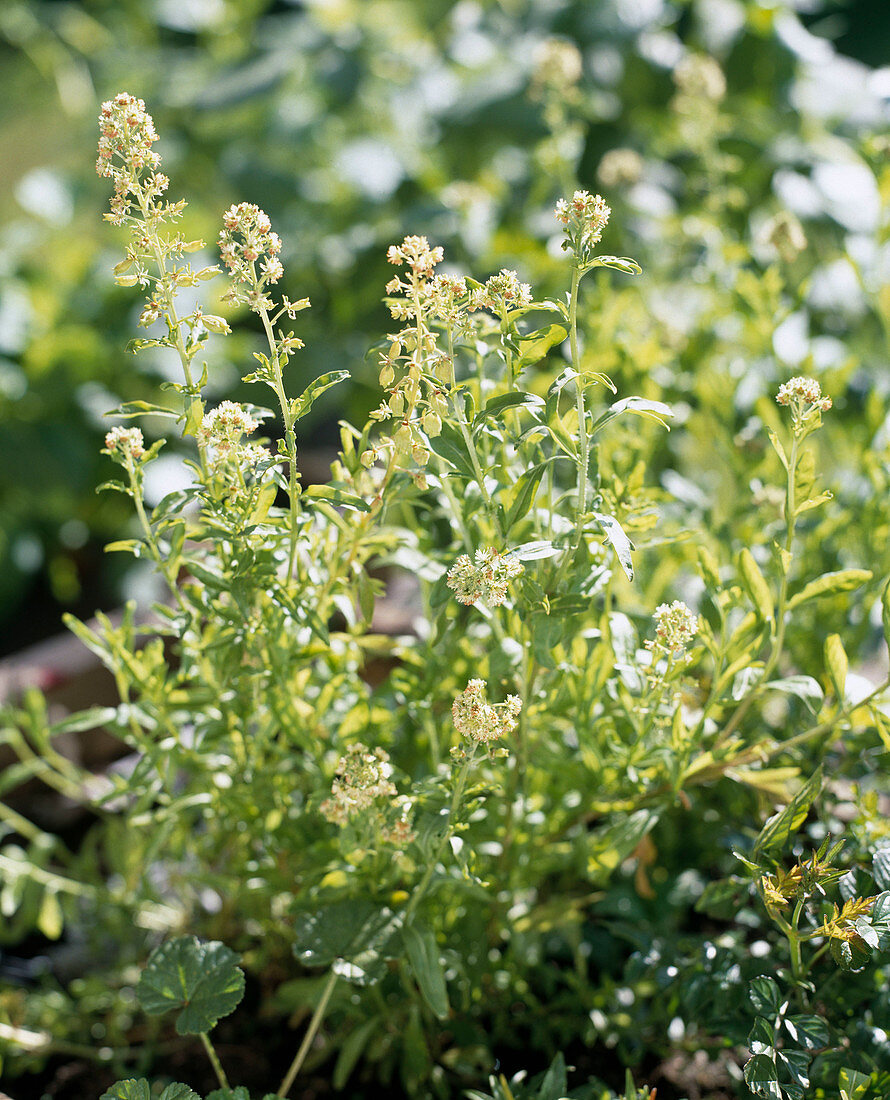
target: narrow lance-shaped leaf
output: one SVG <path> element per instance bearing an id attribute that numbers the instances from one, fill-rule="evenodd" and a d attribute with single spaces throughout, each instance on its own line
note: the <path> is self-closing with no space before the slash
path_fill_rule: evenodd
<path id="1" fill-rule="evenodd" d="M 848 659 L 842 642 L 839 635 L 831 634 L 826 639 L 824 649 L 825 661 L 838 701 L 843 702 L 845 695 L 845 688 L 848 669 Z"/>
<path id="2" fill-rule="evenodd" d="M 337 370 L 320 375 L 308 386 L 300 396 L 291 402 L 290 409 L 293 419 L 298 420 L 308 413 L 317 399 L 328 389 L 349 377 L 349 372 L 344 370 Z"/>
<path id="3" fill-rule="evenodd" d="M 821 766 L 801 787 L 790 803 L 766 822 L 757 838 L 754 848 L 755 860 L 761 856 L 771 856 L 786 847 L 790 839 L 803 823 L 812 804 L 821 791 L 823 783 Z"/>
<path id="4" fill-rule="evenodd" d="M 873 575 L 871 571 L 860 569 L 849 569 L 835 572 L 829 572 L 814 580 L 807 583 L 801 591 L 792 596 L 788 602 L 788 609 L 792 610 L 806 601 L 825 595 L 830 595 L 855 589 L 871 580 Z"/>
<path id="5" fill-rule="evenodd" d="M 449 1008 L 446 983 L 434 934 L 430 928 L 423 926 L 411 925 L 403 929 L 403 938 L 412 971 L 422 994 L 431 1009 L 440 1020 L 448 1018 Z"/>
<path id="6" fill-rule="evenodd" d="M 739 561 L 742 578 L 754 605 L 761 617 L 768 622 L 773 622 L 774 614 L 772 597 L 765 579 L 750 550 L 746 547 L 742 549 Z"/>
<path id="7" fill-rule="evenodd" d="M 632 557 L 633 545 L 616 518 L 600 513 L 593 513 L 593 517 L 604 531 L 608 542 L 612 545 L 622 569 L 630 582 L 634 576 Z"/>

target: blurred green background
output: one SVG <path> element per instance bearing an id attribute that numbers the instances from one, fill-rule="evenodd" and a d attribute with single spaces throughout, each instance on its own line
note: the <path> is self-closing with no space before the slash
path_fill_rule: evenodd
<path id="1" fill-rule="evenodd" d="M 5 0 L 0 5 L 0 51 L 5 93 L 0 103 L 0 609 L 3 653 L 55 631 L 65 608 L 85 616 L 145 587 L 129 558 L 103 555 L 102 546 L 130 522 L 126 499 L 94 491 L 111 470 L 101 451 L 105 412 L 123 400 L 152 398 L 176 367 L 162 356 L 126 354 L 140 308 L 139 293 L 114 286 L 110 270 L 122 254 L 123 234 L 102 223 L 109 187 L 94 171 L 98 103 L 122 89 L 143 98 L 156 120 L 171 198 L 187 198 L 186 232 L 207 239 L 210 263 L 221 210 L 243 199 L 264 207 L 284 240 L 285 294 L 313 300 L 296 327 L 306 342 L 289 385 L 291 392 L 322 371 L 347 367 L 354 379 L 322 405 L 302 442 L 308 452 L 332 448 L 337 417 L 359 421 L 379 400 L 369 346 L 391 326 L 380 299 L 388 276 L 385 247 L 408 233 L 426 233 L 458 268 L 482 278 L 504 266 L 517 269 L 543 296 L 564 284 L 552 203 L 577 185 L 602 192 L 615 210 L 603 247 L 639 259 L 644 277 L 606 303 L 601 319 L 602 365 L 620 383 L 675 402 L 685 427 L 665 441 L 655 472 L 669 492 L 706 515 L 716 535 L 728 514 L 713 423 L 718 412 L 744 447 L 755 402 L 791 373 L 813 373 L 835 384 L 845 435 L 834 443 L 839 464 L 887 443 L 881 410 L 888 388 L 887 138 L 890 96 L 890 5 L 884 0 L 382 0 L 58 0 Z M 249 317 L 240 317 L 235 337 L 211 343 L 210 397 L 251 396 L 238 381 L 256 339 Z M 678 92 L 677 69 L 689 55 L 710 55 L 726 74 L 726 98 Z M 801 255 L 781 256 L 769 218 L 789 210 L 802 222 L 809 242 Z M 547 41 L 555 38 L 581 57 L 581 80 L 547 65 Z M 182 473 L 173 456 L 155 464 L 154 498 Z M 875 489 L 859 473 L 847 488 L 865 500 Z M 782 273 L 778 285 L 763 276 L 769 267 Z"/>

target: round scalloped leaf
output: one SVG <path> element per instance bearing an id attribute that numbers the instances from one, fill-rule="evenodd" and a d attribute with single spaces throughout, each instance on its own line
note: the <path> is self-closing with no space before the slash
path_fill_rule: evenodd
<path id="1" fill-rule="evenodd" d="M 359 985 L 375 984 L 385 973 L 385 959 L 397 956 L 401 949 L 401 927 L 404 916 L 368 901 L 344 901 L 333 903 L 313 912 L 300 914 L 295 921 L 295 939 L 293 950 L 297 960 L 308 966 L 331 966 L 338 975 L 347 981 Z"/>
<path id="2" fill-rule="evenodd" d="M 149 1082 L 145 1079 L 127 1079 L 118 1081 L 107 1090 L 99 1100 L 151 1100 L 151 1088 Z M 199 1096 L 187 1085 L 177 1082 L 167 1086 L 159 1096 L 157 1100 L 200 1100 Z"/>
<path id="3" fill-rule="evenodd" d="M 182 1009 L 176 1021 L 177 1034 L 198 1034 L 209 1031 L 219 1019 L 231 1013 L 241 1000 L 244 992 L 244 975 L 237 965 L 238 956 L 220 942 L 201 943 L 194 936 L 184 936 L 163 944 L 153 952 L 136 988 L 137 997 L 147 1015 L 161 1015 L 173 1009 Z"/>

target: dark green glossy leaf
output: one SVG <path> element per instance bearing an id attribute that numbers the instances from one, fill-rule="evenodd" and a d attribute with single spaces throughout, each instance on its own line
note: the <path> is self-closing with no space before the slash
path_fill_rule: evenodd
<path id="1" fill-rule="evenodd" d="M 744 1071 L 745 1082 L 751 1090 L 758 1096 L 765 1097 L 769 1100 L 781 1100 L 781 1092 L 779 1088 L 777 1068 L 773 1060 L 766 1055 L 758 1054 L 751 1058 L 746 1065 Z"/>
<path id="2" fill-rule="evenodd" d="M 380 979 L 385 971 L 385 959 L 398 956 L 402 947 L 400 933 L 403 916 L 368 901 L 350 901 L 344 900 L 298 916 L 294 926 L 295 939 L 293 949 L 296 958 L 306 966 L 331 966 L 343 979 L 358 985 L 372 984 Z"/>
<path id="3" fill-rule="evenodd" d="M 317 399 L 328 389 L 350 377 L 349 372 L 344 370 L 337 370 L 323 374 L 314 380 L 303 392 L 300 396 L 291 402 L 290 409 L 294 421 L 299 420 L 308 413 Z"/>
<path id="4" fill-rule="evenodd" d="M 481 426 L 487 419 L 499 417 L 502 413 L 511 408 L 522 407 L 544 407 L 544 400 L 534 394 L 523 391 L 510 391 L 510 392 L 496 396 L 488 400 L 483 408 L 474 419 L 472 426 L 474 430 Z"/>
<path id="5" fill-rule="evenodd" d="M 777 984 L 771 977 L 763 976 L 752 979 L 749 989 L 749 998 L 755 1010 L 759 1013 L 772 1018 L 777 1015 L 781 1004 L 780 990 Z"/>
<path id="6" fill-rule="evenodd" d="M 805 1050 L 811 1051 L 820 1049 L 829 1045 L 830 1033 L 827 1023 L 820 1016 L 802 1014 L 788 1017 L 784 1021 L 784 1025 L 795 1044 Z"/>

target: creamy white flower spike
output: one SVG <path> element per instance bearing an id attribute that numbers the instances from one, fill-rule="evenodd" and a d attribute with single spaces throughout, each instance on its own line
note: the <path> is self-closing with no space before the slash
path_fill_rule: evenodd
<path id="1" fill-rule="evenodd" d="M 493 606 L 501 604 L 506 600 L 508 581 L 523 572 L 522 563 L 510 554 L 502 554 L 492 547 L 476 550 L 473 563 L 467 555 L 461 555 L 448 572 L 446 583 L 454 591 L 459 602 L 469 605 L 480 599 Z"/>
<path id="2" fill-rule="evenodd" d="M 455 700 L 452 706 L 452 715 L 455 727 L 462 735 L 473 741 L 485 743 L 493 741 L 512 732 L 518 724 L 518 716 L 522 707 L 521 699 L 514 695 L 508 696 L 504 704 L 492 704 L 487 701 L 486 693 L 487 685 L 482 679 L 473 679 Z"/>
<path id="3" fill-rule="evenodd" d="M 382 800 L 397 796 L 397 789 L 390 779 L 393 770 L 389 762 L 389 755 L 381 747 L 370 750 L 360 742 L 349 747 L 345 755 L 339 759 L 332 785 L 332 797 L 321 804 L 320 811 L 327 820 L 338 825 L 345 825 L 351 819 L 374 806 Z"/>
<path id="4" fill-rule="evenodd" d="M 127 459 L 138 460 L 145 454 L 143 433 L 137 427 L 127 428 L 116 426 L 105 435 L 105 447 L 113 457 L 126 463 Z"/>
<path id="5" fill-rule="evenodd" d="M 659 605 L 654 612 L 656 635 L 655 640 L 646 642 L 646 649 L 661 649 L 669 653 L 673 653 L 684 650 L 694 638 L 698 629 L 698 615 L 694 612 L 682 601 L 675 601 L 669 605 L 665 604 Z"/>

